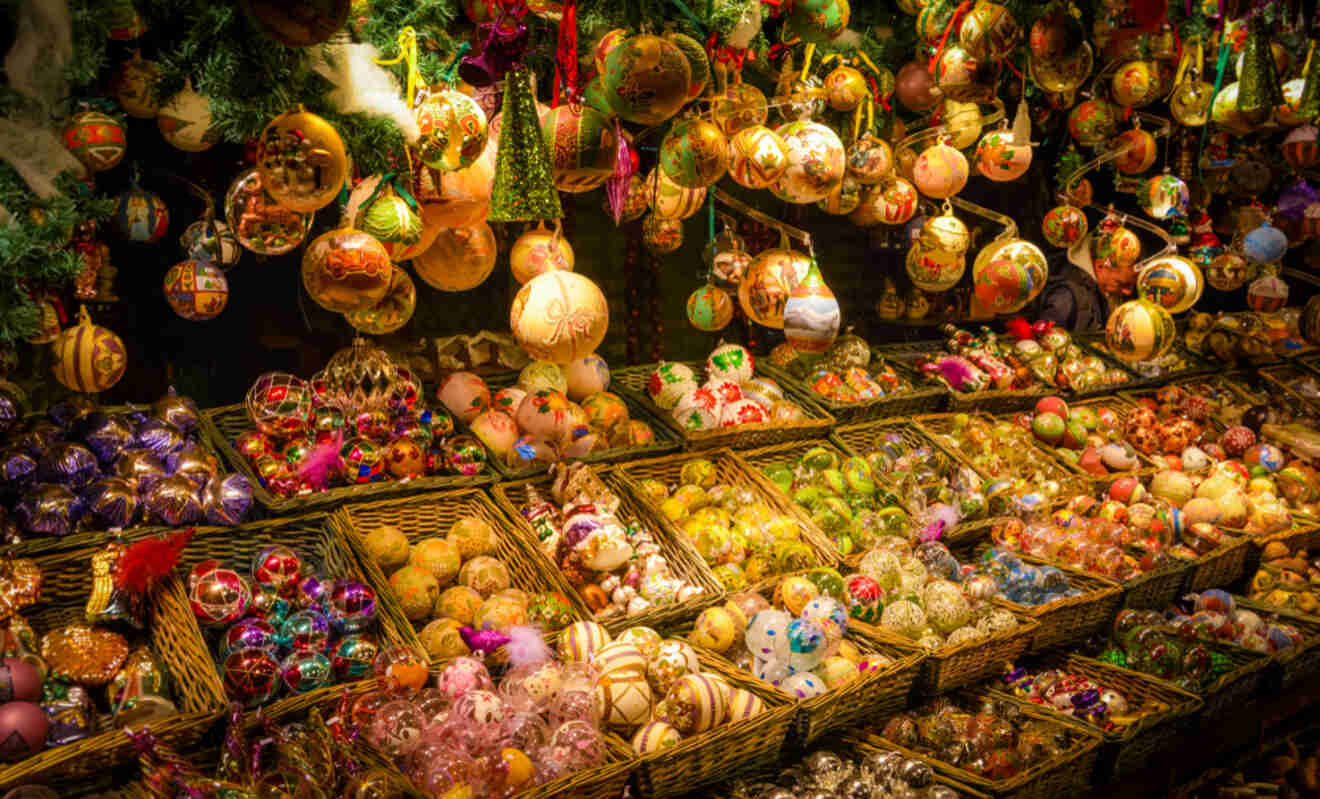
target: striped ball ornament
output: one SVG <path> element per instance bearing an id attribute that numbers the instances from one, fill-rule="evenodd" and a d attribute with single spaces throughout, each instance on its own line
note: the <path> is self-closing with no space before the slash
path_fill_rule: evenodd
<path id="1" fill-rule="evenodd" d="M 652 721 L 639 728 L 633 737 L 631 743 L 634 751 L 638 754 L 648 754 L 661 750 L 679 743 L 683 736 L 673 727 L 665 722 L 657 721 Z"/>
<path id="2" fill-rule="evenodd" d="M 664 699 L 655 709 L 656 719 L 668 723 L 683 735 L 699 734 L 717 726 L 725 720 L 728 710 L 726 692 L 714 676 L 706 673 L 684 675 L 676 681 Z"/>
<path id="3" fill-rule="evenodd" d="M 727 722 L 733 723 L 755 717 L 765 710 L 764 702 L 760 697 L 745 689 L 739 688 L 733 688 L 730 694 L 728 702 Z"/>
<path id="4" fill-rule="evenodd" d="M 629 643 L 637 647 L 643 654 L 648 662 L 658 654 L 663 640 L 659 633 L 650 627 L 638 626 L 629 628 L 620 633 L 616 641 Z"/>
<path id="5" fill-rule="evenodd" d="M 54 359 L 52 367 L 55 378 L 63 385 L 73 391 L 88 393 L 104 391 L 114 386 L 121 379 L 126 367 L 126 351 L 122 340 L 112 331 L 92 323 L 86 308 L 82 306 L 79 313 L 79 323 L 61 332 L 52 344 Z"/>
<path id="6" fill-rule="evenodd" d="M 581 621 L 573 624 L 561 631 L 558 640 L 558 650 L 562 659 L 578 662 L 589 662 L 595 653 L 611 641 L 610 635 L 606 629 L 595 622 Z"/>
<path id="7" fill-rule="evenodd" d="M 647 667 L 647 659 L 643 652 L 634 644 L 623 641 L 614 641 L 604 646 L 594 654 L 590 662 L 597 673 L 603 675 L 628 671 L 633 671 L 644 675 Z"/>

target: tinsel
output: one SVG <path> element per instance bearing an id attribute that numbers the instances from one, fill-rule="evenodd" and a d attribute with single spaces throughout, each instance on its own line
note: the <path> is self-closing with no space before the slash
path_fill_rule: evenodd
<path id="1" fill-rule="evenodd" d="M 499 146 L 490 205 L 489 222 L 550 220 L 563 216 L 558 194 L 553 181 L 553 172 L 539 125 L 531 83 L 531 72 L 525 67 L 519 67 L 508 74 L 503 102 Z"/>
<path id="2" fill-rule="evenodd" d="M 1284 104 L 1283 96 L 1272 55 L 1269 37 L 1263 16 L 1258 15 L 1250 21 L 1244 49 L 1243 64 L 1240 77 L 1237 111 L 1252 124 L 1259 124 L 1268 119 L 1274 108 Z"/>

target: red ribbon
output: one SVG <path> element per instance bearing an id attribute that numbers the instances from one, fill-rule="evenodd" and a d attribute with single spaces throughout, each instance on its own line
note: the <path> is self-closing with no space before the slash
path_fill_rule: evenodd
<path id="1" fill-rule="evenodd" d="M 552 107 L 557 107 L 561 99 L 561 88 L 567 92 L 569 102 L 575 105 L 580 103 L 581 94 L 578 71 L 577 16 L 577 0 L 565 0 L 559 27 L 552 100 Z"/>
<path id="2" fill-rule="evenodd" d="M 741 70 L 747 60 L 755 60 L 755 52 L 748 48 L 736 48 L 729 46 L 719 46 L 718 41 L 719 37 L 718 33 L 711 33 L 705 46 L 708 57 L 723 63 L 732 65 L 735 70 Z"/>
<path id="3" fill-rule="evenodd" d="M 928 70 L 934 78 L 936 66 L 945 49 L 951 32 L 961 21 L 963 17 L 971 8 L 971 0 L 964 0 L 955 10 L 941 37 L 939 45 L 929 61 Z"/>

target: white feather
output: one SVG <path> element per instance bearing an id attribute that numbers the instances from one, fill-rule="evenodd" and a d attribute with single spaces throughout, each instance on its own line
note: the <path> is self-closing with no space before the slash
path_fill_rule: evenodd
<path id="1" fill-rule="evenodd" d="M 327 99 L 342 113 L 364 113 L 391 118 L 398 126 L 409 143 L 415 143 L 421 135 L 413 112 L 408 108 L 397 80 L 389 71 L 374 62 L 381 54 L 371 44 L 345 44 L 322 48 L 324 55 L 314 65 L 314 70 L 336 86 Z"/>

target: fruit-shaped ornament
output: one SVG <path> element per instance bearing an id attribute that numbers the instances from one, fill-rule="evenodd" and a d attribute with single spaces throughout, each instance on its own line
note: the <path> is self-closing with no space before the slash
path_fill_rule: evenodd
<path id="1" fill-rule="evenodd" d="M 1154 61 L 1136 60 L 1125 63 L 1114 72 L 1111 79 L 1113 99 L 1121 106 L 1128 108 L 1142 108 L 1156 101 L 1162 93 L 1160 73 L 1160 68 Z"/>
<path id="2" fill-rule="evenodd" d="M 1247 292 L 1247 299 L 1248 307 L 1259 313 L 1272 313 L 1281 310 L 1287 303 L 1290 292 L 1289 286 L 1277 274 L 1269 273 L 1258 278 L 1249 285 Z"/>
<path id="3" fill-rule="evenodd" d="M 160 196 L 134 183 L 117 197 L 114 219 L 119 233 L 125 240 L 140 244 L 155 244 L 164 236 L 168 229 L 169 221 L 169 210 Z"/>
<path id="4" fill-rule="evenodd" d="M 493 270 L 497 259 L 498 248 L 494 233 L 487 223 L 483 222 L 471 227 L 447 229 L 440 232 L 428 250 L 412 262 L 419 278 L 433 288 L 449 292 L 467 291 L 484 283 Z"/>
<path id="5" fill-rule="evenodd" d="M 64 126 L 62 137 L 65 148 L 91 172 L 106 171 L 118 165 L 122 160 L 127 150 L 126 129 L 123 123 L 114 117 L 98 111 L 83 111 L 73 115 Z"/>
<path id="6" fill-rule="evenodd" d="M 739 286 L 739 303 L 747 317 L 756 323 L 766 327 L 782 329 L 784 325 L 784 308 L 792 292 L 806 275 L 810 268 L 811 260 L 807 255 L 782 247 L 762 251 L 750 264 Z"/>
<path id="7" fill-rule="evenodd" d="M 812 258 L 806 275 L 791 292 L 784 309 L 784 332 L 788 344 L 801 353 L 825 353 L 837 338 L 841 318 L 840 306 L 835 296 L 823 280 L 816 260 Z"/>
<path id="8" fill-rule="evenodd" d="M 675 115 L 688 99 L 687 91 L 691 83 L 691 68 L 687 59 L 673 42 L 658 36 L 644 34 L 631 37 L 611 50 L 605 60 L 605 67 L 601 74 L 605 96 L 611 107 L 623 120 L 647 126 L 656 126 Z"/>
<path id="9" fill-rule="evenodd" d="M 556 187 L 561 191 L 576 193 L 590 191 L 604 184 L 613 173 L 616 158 L 617 138 L 614 127 L 604 115 L 589 106 L 569 103 L 553 108 L 540 119 L 542 136 L 551 159 Z"/>
<path id="10" fill-rule="evenodd" d="M 542 222 L 522 234 L 513 244 L 510 251 L 510 264 L 513 276 L 521 285 L 536 276 L 549 271 L 574 271 L 575 257 L 571 245 L 563 236 L 558 223 L 553 230 L 547 230 Z"/>
<path id="11" fill-rule="evenodd" d="M 969 176 L 969 167 L 966 157 L 959 151 L 940 141 L 924 150 L 917 158 L 913 166 L 913 184 L 924 195 L 937 199 L 946 199 L 959 193 L 965 186 Z"/>
<path id="12" fill-rule="evenodd" d="M 553 271 L 534 277 L 520 289 L 513 302 L 510 313 L 510 325 L 516 340 L 534 359 L 563 364 L 583 358 L 595 351 L 603 340 L 608 328 L 609 312 L 605 297 L 597 285 L 588 278 L 573 272 Z"/>
<path id="13" fill-rule="evenodd" d="M 214 145 L 220 138 L 211 130 L 212 116 L 209 99 L 193 90 L 189 81 L 186 86 L 161 107 L 156 117 L 158 129 L 165 140 L 177 149 L 187 152 L 202 152 Z"/>
<path id="14" fill-rule="evenodd" d="M 1147 262 L 1137 275 L 1136 288 L 1138 297 L 1162 307 L 1171 314 L 1178 314 L 1188 310 L 1200 299 L 1205 285 L 1200 269 L 1188 259 L 1177 255 L 1164 255 Z"/>
<path id="15" fill-rule="evenodd" d="M 1137 193 L 1138 203 L 1150 217 L 1160 220 L 1167 220 L 1181 216 L 1186 216 L 1190 200 L 1190 192 L 1185 182 L 1174 174 L 1166 173 L 1145 180 Z"/>
<path id="16" fill-rule="evenodd" d="M 699 117 L 689 117 L 673 124 L 660 146 L 659 161 L 660 168 L 671 181 L 684 188 L 704 188 L 716 183 L 729 168 L 729 142 L 718 126 Z"/>
<path id="17" fill-rule="evenodd" d="M 281 205 L 292 210 L 306 213 L 313 212 L 331 203 L 342 189 L 347 175 L 348 163 L 343 141 L 332 125 L 322 118 L 300 109 L 280 115 L 270 122 L 258 138 L 256 165 L 266 191 Z"/>
<path id="18" fill-rule="evenodd" d="M 57 381 L 70 390 L 83 393 L 93 393 L 107 390 L 115 385 L 123 375 L 127 364 L 126 352 L 123 342 L 116 334 L 106 328 L 93 324 L 85 307 L 80 307 L 78 324 L 60 332 L 52 344 L 53 361 L 52 370 Z"/>
<path id="19" fill-rule="evenodd" d="M 768 118 L 768 103 L 763 93 L 753 85 L 737 80 L 729 85 L 724 92 L 715 98 L 712 105 L 711 118 L 723 131 L 726 135 L 732 137 L 744 129 L 755 126 L 763 126 Z"/>
<path id="20" fill-rule="evenodd" d="M 160 77 L 160 69 L 154 62 L 143 59 L 139 51 L 135 51 L 132 57 L 120 64 L 111 82 L 110 91 L 128 116 L 143 119 L 155 118 L 159 112 L 161 105 L 155 93 L 155 86 Z"/>
<path id="21" fill-rule="evenodd" d="M 1058 205 L 1047 212 L 1042 221 L 1042 234 L 1048 243 L 1056 247 L 1067 249 L 1078 243 L 1087 235 L 1089 224 L 1084 211 L 1072 205 Z"/>
<path id="22" fill-rule="evenodd" d="M 1123 174 L 1132 175 L 1140 174 L 1148 170 L 1154 164 L 1157 154 L 1157 144 L 1155 138 L 1148 132 L 1138 127 L 1126 131 L 1119 135 L 1113 145 L 1115 150 L 1120 150 L 1121 154 L 1113 162 L 1116 169 Z"/>
<path id="23" fill-rule="evenodd" d="M 229 227 L 243 247 L 260 255 L 281 255 L 294 249 L 304 240 L 313 220 L 313 215 L 300 213 L 281 206 L 264 190 L 259 173 L 255 168 L 242 173 L 236 178 L 226 194 L 225 212 Z"/>
<path id="24" fill-rule="evenodd" d="M 827 103 L 832 110 L 843 112 L 853 112 L 871 93 L 865 77 L 858 69 L 846 64 L 842 64 L 831 71 L 824 79 L 824 87 Z"/>
<path id="25" fill-rule="evenodd" d="M 1033 244 L 1022 239 L 1002 238 L 988 244 L 978 254 L 973 263 L 973 294 L 984 308 L 996 314 L 1017 312 L 1040 293 L 1048 276 L 1048 264 L 1043 253 Z"/>
<path id="26" fill-rule="evenodd" d="M 353 221 L 354 227 L 373 236 L 393 259 L 400 260 L 399 256 L 418 243 L 422 237 L 424 225 L 415 199 L 396 184 L 395 179 L 378 180 L 358 209 Z"/>
<path id="27" fill-rule="evenodd" d="M 205 321 L 216 317 L 224 310 L 229 294 L 229 286 L 224 274 L 213 262 L 189 259 L 177 263 L 166 272 L 163 284 L 166 300 L 177 315 L 191 321 Z"/>
<path id="28" fill-rule="evenodd" d="M 867 132 L 850 146 L 846 154 L 846 165 L 847 175 L 863 185 L 873 185 L 878 183 L 892 172 L 894 165 L 894 156 L 889 143 Z"/>
<path id="29" fill-rule="evenodd" d="M 811 203 L 825 198 L 843 178 L 845 170 L 845 150 L 837 134 L 830 128 L 822 124 L 805 120 L 797 120 L 781 126 L 775 131 L 785 144 L 788 154 L 788 166 L 772 188 L 774 194 L 782 200 L 797 204 Z"/>
<path id="30" fill-rule="evenodd" d="M 706 332 L 715 332 L 723 329 L 731 322 L 734 311 L 732 298 L 723 289 L 711 284 L 706 284 L 693 292 L 689 297 L 686 304 L 686 311 L 689 321 L 696 329 Z"/>
<path id="31" fill-rule="evenodd" d="M 766 189 L 780 179 L 789 164 L 789 153 L 783 141 L 774 131 L 761 125 L 753 125 L 738 131 L 729 142 L 730 156 L 728 170 L 729 176 L 740 185 L 752 189 Z"/>
<path id="32" fill-rule="evenodd" d="M 393 268 L 387 252 L 371 235 L 346 225 L 321 235 L 308 246 L 303 256 L 301 270 L 304 288 L 319 305 L 333 312 L 344 313 L 368 309 L 376 305 L 388 291 Z"/>
<path id="33" fill-rule="evenodd" d="M 658 167 L 649 174 L 644 191 L 648 205 L 654 215 L 670 219 L 684 219 L 696 213 L 704 205 L 707 188 L 691 189 L 680 187 L 665 175 L 664 171 Z"/>
<path id="34" fill-rule="evenodd" d="M 489 133 L 485 113 L 475 100 L 468 95 L 453 89 L 445 89 L 428 93 L 418 101 L 414 114 L 420 133 L 416 150 L 425 165 L 442 172 L 457 171 L 472 165 L 485 151 Z"/>
<path id="35" fill-rule="evenodd" d="M 1176 334 L 1176 328 L 1172 316 L 1161 306 L 1142 299 L 1137 299 L 1122 304 L 1112 311 L 1106 323 L 1106 344 L 1111 353 L 1129 363 L 1147 362 L 1157 359 L 1164 355 L 1173 344 Z"/>
<path id="36" fill-rule="evenodd" d="M 676 251 L 682 246 L 683 238 L 682 220 L 665 218 L 651 213 L 643 219 L 642 232 L 642 240 L 648 250 L 657 255 L 665 255 Z"/>
<path id="37" fill-rule="evenodd" d="M 395 264 L 392 268 L 390 285 L 384 297 L 375 305 L 367 309 L 346 313 L 345 318 L 356 330 L 369 335 L 385 335 L 401 328 L 412 318 L 416 307 L 416 288 L 408 272 Z"/>
<path id="38" fill-rule="evenodd" d="M 959 43 L 976 59 L 987 62 L 1004 60 L 1015 48 L 1022 37 L 1021 26 L 1005 6 L 986 0 L 978 0 L 971 11 L 963 18 L 958 37 Z"/>

